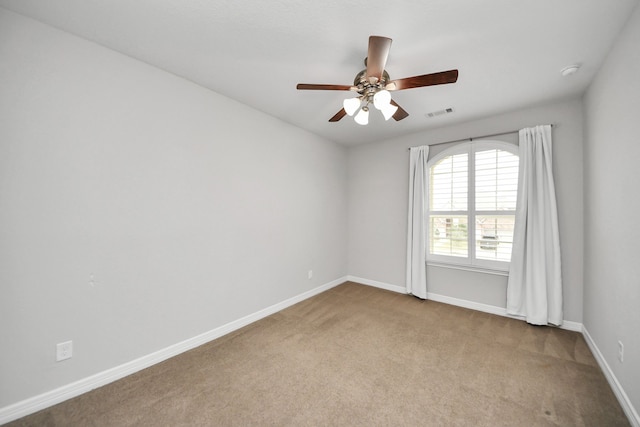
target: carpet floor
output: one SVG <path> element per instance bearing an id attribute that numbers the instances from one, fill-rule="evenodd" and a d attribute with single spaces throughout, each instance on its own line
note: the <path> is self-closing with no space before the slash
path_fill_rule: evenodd
<path id="1" fill-rule="evenodd" d="M 246 426 L 250 425 L 301 426 L 626 426 L 630 425 L 581 334 L 556 328 L 531 326 L 524 322 L 348 282 L 199 347 L 110 384 L 8 424 L 18 426 Z"/>

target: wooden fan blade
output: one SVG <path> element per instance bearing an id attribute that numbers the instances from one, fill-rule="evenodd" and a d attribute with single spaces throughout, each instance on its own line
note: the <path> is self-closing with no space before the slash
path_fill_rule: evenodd
<path id="1" fill-rule="evenodd" d="M 394 120 L 399 121 L 409 116 L 409 115 L 403 108 L 398 105 L 395 101 L 391 100 L 390 103 L 393 105 L 398 107 L 398 109 L 394 114 L 393 116 L 392 116 Z"/>
<path id="2" fill-rule="evenodd" d="M 378 36 L 370 36 L 369 40 L 368 53 L 366 64 L 366 77 L 369 79 L 374 78 L 376 79 L 374 83 L 380 80 L 384 71 L 386 64 L 392 41 L 392 39 Z"/>
<path id="3" fill-rule="evenodd" d="M 358 90 L 354 86 L 346 85 L 319 84 L 308 84 L 300 83 L 296 85 L 296 89 L 301 90 L 336 90 L 341 91 Z"/>
<path id="4" fill-rule="evenodd" d="M 340 120 L 347 114 L 344 108 L 341 109 L 341 110 L 328 120 L 330 121 L 328 122 L 336 122 Z"/>
<path id="5" fill-rule="evenodd" d="M 451 70 L 447 71 L 417 76 L 390 81 L 385 88 L 390 91 L 395 90 L 401 90 L 420 87 L 444 84 L 455 83 L 458 77 L 458 70 Z"/>

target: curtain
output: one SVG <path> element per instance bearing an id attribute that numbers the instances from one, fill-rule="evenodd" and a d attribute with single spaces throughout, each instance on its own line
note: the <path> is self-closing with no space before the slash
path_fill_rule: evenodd
<path id="1" fill-rule="evenodd" d="M 427 162 L 429 150 L 428 146 L 411 147 L 410 154 L 409 193 L 408 216 L 406 285 L 407 293 L 422 299 L 427 299 L 426 260 L 427 236 L 425 218 L 425 205 L 427 201 Z"/>
<path id="2" fill-rule="evenodd" d="M 512 254 L 507 289 L 507 313 L 522 316 L 529 323 L 537 325 L 561 325 L 563 318 L 561 264 L 556 200 L 552 170 L 552 141 L 550 124 L 519 130 L 519 181 Z"/>

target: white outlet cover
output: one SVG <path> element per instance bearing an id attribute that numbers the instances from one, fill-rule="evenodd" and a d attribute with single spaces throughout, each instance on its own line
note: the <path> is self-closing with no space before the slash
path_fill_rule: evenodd
<path id="1" fill-rule="evenodd" d="M 72 357 L 73 351 L 73 341 L 69 341 L 65 342 L 56 344 L 56 361 L 60 361 L 68 359 Z"/>

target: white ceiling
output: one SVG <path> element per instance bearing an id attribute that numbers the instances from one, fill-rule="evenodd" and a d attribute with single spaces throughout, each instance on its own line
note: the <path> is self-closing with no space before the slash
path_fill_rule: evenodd
<path id="1" fill-rule="evenodd" d="M 370 142 L 481 117 L 580 94 L 586 89 L 638 0 L 396 0 L 392 2 L 377 0 L 269 0 L 0 0 L 1 6 L 67 31 L 158 67 L 328 139 L 348 145 Z M 369 35 L 389 36 L 393 41 L 386 69 L 394 79 L 458 68 L 460 74 L 457 84 L 412 89 L 394 92 L 393 97 L 411 116 L 399 122 L 384 122 L 380 114 L 372 112 L 369 126 L 358 126 L 349 116 L 334 124 L 326 121 L 342 107 L 342 99 L 353 96 L 350 92 L 328 91 L 296 91 L 296 83 L 352 84 L 356 74 L 363 69 Z M 563 79 L 559 73 L 562 68 L 575 62 L 582 66 L 577 74 Z M 454 109 L 453 114 L 428 119 L 424 114 L 450 107 Z"/>

